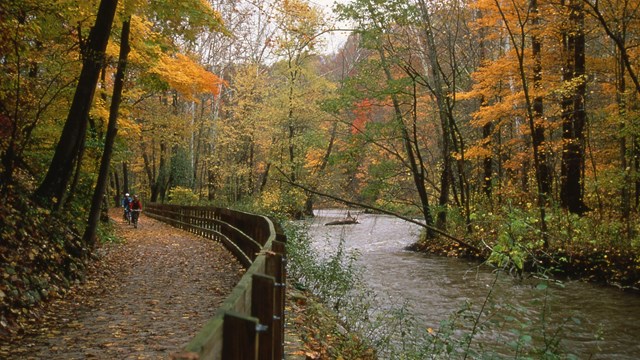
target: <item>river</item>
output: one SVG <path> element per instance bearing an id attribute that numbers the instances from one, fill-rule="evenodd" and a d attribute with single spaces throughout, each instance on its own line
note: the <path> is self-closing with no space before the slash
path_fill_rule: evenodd
<path id="1" fill-rule="evenodd" d="M 403 249 L 417 240 L 421 227 L 390 216 L 350 213 L 357 216 L 359 224 L 338 226 L 324 226 L 327 222 L 345 218 L 346 212 L 342 210 L 318 210 L 315 218 L 310 220 L 310 233 L 315 247 L 322 253 L 331 251 L 342 238 L 348 250 L 356 251 L 360 254 L 358 261 L 365 268 L 367 284 L 386 301 L 397 304 L 406 302 L 425 327 L 437 329 L 440 322 L 462 307 L 465 302 L 470 302 L 477 312 L 491 290 L 494 307 L 491 311 L 503 315 L 507 312 L 516 319 L 515 323 L 485 330 L 476 340 L 492 351 L 503 353 L 504 339 L 510 337 L 503 332 L 513 332 L 513 328 L 530 322 L 529 331 L 539 333 L 542 326 L 546 327 L 548 336 L 552 336 L 552 330 L 562 325 L 561 345 L 564 350 L 580 359 L 640 359 L 640 296 L 613 288 L 576 281 L 567 281 L 560 284 L 550 284 L 546 290 L 541 290 L 537 285 L 540 281 L 533 279 L 522 281 L 503 275 L 497 275 L 489 266 L 481 266 L 476 262 L 412 252 Z M 521 309 L 515 313 L 508 309 Z M 538 321 L 544 315 L 545 321 Z"/>

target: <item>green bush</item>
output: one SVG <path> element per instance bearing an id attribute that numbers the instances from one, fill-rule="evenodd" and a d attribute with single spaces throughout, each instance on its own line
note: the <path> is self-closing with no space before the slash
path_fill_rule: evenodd
<path id="1" fill-rule="evenodd" d="M 168 203 L 178 205 L 198 205 L 200 202 L 199 196 L 190 189 L 183 187 L 177 186 L 170 189 L 168 193 Z"/>
<path id="2" fill-rule="evenodd" d="M 335 312 L 345 330 L 360 335 L 370 347 L 375 348 L 378 358 L 410 360 L 427 359 L 490 359 L 505 358 L 493 348 L 502 348 L 501 352 L 516 355 L 508 357 L 527 359 L 552 359 L 571 358 L 569 354 L 564 354 L 560 344 L 564 323 L 549 323 L 546 301 L 532 300 L 532 306 L 541 307 L 538 320 L 524 313 L 525 309 L 496 302 L 497 291 L 506 291 L 495 286 L 498 276 L 509 276 L 498 270 L 493 285 L 489 287 L 484 303 L 480 304 L 464 303 L 435 329 L 427 328 L 416 318 L 411 308 L 406 303 L 389 306 L 393 301 L 383 301 L 365 284 L 363 270 L 356 262 L 357 254 L 346 251 L 343 239 L 329 253 L 316 251 L 305 226 L 290 223 L 286 226 L 287 238 L 288 272 L 296 287 L 308 290 L 321 300 L 327 307 Z M 516 240 L 530 230 L 530 222 L 519 219 L 499 231 L 508 259 L 495 258 L 496 262 L 507 268 L 511 266 L 520 267 L 521 257 L 530 250 L 514 246 Z M 498 331 L 498 335 L 490 335 L 495 340 L 489 345 L 476 339 L 484 333 L 492 333 Z M 544 281 L 537 288 L 545 298 L 547 285 Z M 518 218 L 523 214 L 513 214 Z M 565 322 L 572 317 L 565 317 Z M 339 354 L 342 349 L 335 349 Z"/>

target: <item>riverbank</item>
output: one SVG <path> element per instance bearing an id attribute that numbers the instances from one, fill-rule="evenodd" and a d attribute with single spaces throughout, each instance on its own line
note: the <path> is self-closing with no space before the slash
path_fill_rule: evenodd
<path id="1" fill-rule="evenodd" d="M 313 360 L 350 359 L 373 360 L 377 358 L 373 349 L 368 346 L 358 335 L 346 331 L 335 313 L 328 308 L 309 292 L 298 289 L 290 285 L 287 291 L 285 351 L 289 360 Z"/>
<path id="2" fill-rule="evenodd" d="M 465 339 L 473 338 L 471 350 L 483 354 L 493 351 L 503 355 L 484 356 L 494 358 L 526 357 L 525 352 L 532 358 L 542 358 L 540 351 L 551 351 L 561 359 L 563 354 L 572 354 L 576 358 L 602 358 L 635 359 L 640 349 L 637 344 L 640 328 L 638 314 L 628 310 L 637 308 L 640 297 L 608 286 L 600 286 L 584 281 L 545 281 L 538 276 L 516 277 L 487 265 L 481 265 L 481 260 L 461 258 L 459 247 L 451 247 L 449 257 L 405 250 L 420 237 L 422 230 L 420 226 L 387 215 L 358 213 L 359 224 L 338 227 L 324 226 L 326 222 L 343 218 L 346 210 L 318 210 L 315 218 L 306 220 L 305 224 L 313 241 L 311 246 L 327 264 L 335 254 L 356 254 L 352 268 L 361 270 L 366 284 L 377 299 L 377 309 L 406 309 L 406 312 L 394 310 L 405 321 L 410 319 L 417 326 L 410 336 L 425 337 L 453 347 L 455 342 L 464 344 Z M 403 353 L 421 354 L 436 351 L 430 342 L 411 342 L 418 345 L 415 351 L 403 349 Z M 392 329 L 387 320 L 383 329 Z M 516 343 L 517 348 L 505 347 Z M 463 345 L 461 352 L 470 347 Z M 406 330 L 406 325 L 397 329 Z"/>
<path id="3" fill-rule="evenodd" d="M 585 246 L 575 245 L 562 247 L 552 246 L 545 250 L 531 250 L 526 253 L 526 258 L 522 263 L 522 268 L 516 270 L 531 273 L 541 273 L 558 279 L 586 281 L 618 288 L 628 291 L 640 293 L 640 253 L 629 248 L 621 248 L 605 246 Z M 420 240 L 407 247 L 408 250 L 442 256 L 472 259 L 479 262 L 492 261 L 496 259 L 496 254 L 491 252 L 486 243 L 476 243 L 472 245 L 485 250 L 481 255 L 473 251 L 443 238 L 426 240 L 423 235 Z M 502 256 L 513 259 L 517 255 L 513 252 L 503 251 Z"/>

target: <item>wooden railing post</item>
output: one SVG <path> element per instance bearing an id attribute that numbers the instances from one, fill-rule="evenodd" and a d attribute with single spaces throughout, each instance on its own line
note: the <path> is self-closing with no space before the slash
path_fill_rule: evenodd
<path id="1" fill-rule="evenodd" d="M 286 254 L 285 247 L 286 237 L 278 224 L 265 217 L 220 208 L 210 207 L 149 204 L 147 208 L 149 216 L 169 223 L 178 228 L 212 239 L 220 241 L 230 250 L 248 270 L 213 319 L 208 322 L 203 329 L 185 348 L 190 354 L 195 353 L 202 359 L 242 359 L 261 360 L 284 359 L 284 312 L 286 284 Z"/>
<path id="2" fill-rule="evenodd" d="M 223 339 L 222 358 L 226 360 L 253 360 L 257 359 L 257 341 L 258 337 L 257 331 L 258 321 L 254 318 L 231 312 L 227 312 L 224 316 L 223 333 Z"/>
<path id="3" fill-rule="evenodd" d="M 284 359 L 284 333 L 285 311 L 285 293 L 286 289 L 285 256 L 285 243 L 278 241 L 272 241 L 272 248 L 273 254 L 266 259 L 266 270 L 267 274 L 274 276 L 276 281 L 275 285 L 274 306 L 274 327 L 279 330 L 274 334 L 274 359 Z"/>
<path id="4" fill-rule="evenodd" d="M 269 360 L 273 359 L 273 349 L 274 321 L 274 292 L 275 280 L 272 276 L 268 276 L 260 274 L 254 274 L 252 277 L 251 313 L 251 315 L 259 319 L 261 330 L 259 334 L 258 360 Z"/>

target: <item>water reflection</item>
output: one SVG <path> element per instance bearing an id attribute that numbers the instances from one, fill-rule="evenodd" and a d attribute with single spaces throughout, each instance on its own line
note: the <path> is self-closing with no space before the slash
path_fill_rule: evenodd
<path id="1" fill-rule="evenodd" d="M 345 239 L 346 248 L 361 253 L 359 261 L 365 267 L 369 284 L 384 300 L 388 294 L 389 301 L 408 302 L 425 327 L 437 328 L 440 322 L 462 307 L 465 301 L 471 302 L 476 309 L 482 305 L 494 281 L 496 285 L 493 291 L 495 310 L 495 316 L 513 315 L 518 320 L 512 325 L 484 332 L 477 341 L 484 342 L 486 348 L 499 347 L 517 325 L 530 321 L 534 324 L 531 329 L 538 341 L 542 341 L 543 328 L 539 319 L 544 316 L 545 332 L 549 338 L 557 326 L 563 323 L 562 347 L 581 358 L 606 359 L 640 359 L 640 297 L 613 289 L 580 282 L 567 282 L 560 286 L 552 284 L 547 290 L 536 289 L 537 281 L 517 281 L 507 276 L 501 276 L 496 280 L 494 272 L 473 262 L 410 252 L 403 249 L 417 239 L 420 231 L 418 226 L 392 217 L 381 215 L 358 214 L 359 225 L 324 226 L 325 223 L 345 217 L 347 211 L 335 210 L 320 210 L 314 219 L 310 220 L 310 232 L 314 240 L 314 245 L 321 252 L 332 252 L 341 238 Z"/>

